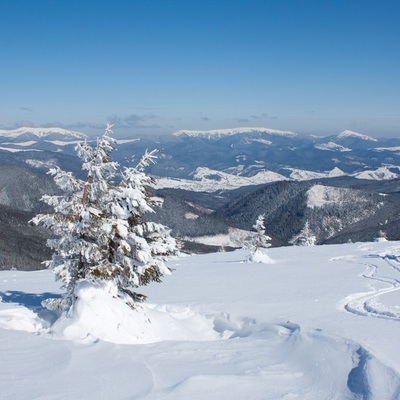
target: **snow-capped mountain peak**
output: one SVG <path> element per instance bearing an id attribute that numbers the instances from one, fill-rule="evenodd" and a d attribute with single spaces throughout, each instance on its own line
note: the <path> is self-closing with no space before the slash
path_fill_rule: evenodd
<path id="1" fill-rule="evenodd" d="M 13 130 L 0 130 L 0 136 L 5 137 L 12 139 L 16 139 L 23 135 L 29 135 L 34 136 L 38 138 L 43 138 L 56 135 L 62 137 L 66 139 L 80 139 L 82 140 L 87 138 L 87 135 L 82 133 L 61 128 L 54 127 L 48 128 L 39 128 L 25 127 L 21 127 Z"/>
<path id="2" fill-rule="evenodd" d="M 337 135 L 337 138 L 341 138 L 341 139 L 350 137 L 355 138 L 357 138 L 368 141 L 372 141 L 377 142 L 377 139 L 371 137 L 360 133 L 349 130 L 346 130 Z"/>
<path id="3" fill-rule="evenodd" d="M 182 136 L 184 135 L 192 137 L 197 137 L 218 138 L 222 136 L 227 136 L 246 133 L 265 133 L 273 135 L 293 137 L 297 135 L 295 132 L 289 131 L 285 131 L 260 127 L 241 127 L 237 128 L 220 129 L 210 130 L 180 130 L 173 133 L 174 136 Z"/>

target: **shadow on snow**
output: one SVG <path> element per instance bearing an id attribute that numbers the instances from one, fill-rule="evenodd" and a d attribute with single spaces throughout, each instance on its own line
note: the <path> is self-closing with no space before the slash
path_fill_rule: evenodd
<path id="1" fill-rule="evenodd" d="M 28 293 L 20 291 L 7 291 L 5 292 L 0 292 L 0 298 L 3 303 L 13 303 L 18 304 L 27 308 L 37 314 L 39 318 L 43 319 L 52 323 L 57 319 L 59 313 L 49 310 L 43 306 L 42 302 L 48 299 L 53 298 L 61 298 L 60 294 L 45 292 L 40 294 L 32 293 Z"/>

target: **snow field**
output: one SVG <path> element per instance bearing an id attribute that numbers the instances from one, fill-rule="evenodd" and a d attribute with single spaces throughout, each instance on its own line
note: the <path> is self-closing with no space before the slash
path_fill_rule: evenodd
<path id="1" fill-rule="evenodd" d="M 2 387 L 2 399 L 221 399 L 355 399 L 398 400 L 400 396 L 400 348 L 398 341 L 400 330 L 398 281 L 400 272 L 396 254 L 400 254 L 400 243 L 381 242 L 377 243 L 326 246 L 277 248 L 267 250 L 275 264 L 245 263 L 248 254 L 243 251 L 177 258 L 169 263 L 176 270 L 160 284 L 153 284 L 142 289 L 149 299 L 136 319 L 127 310 L 112 311 L 113 287 L 101 288 L 85 283 L 77 289 L 77 294 L 85 303 L 70 315 L 70 321 L 60 320 L 54 324 L 54 317 L 40 307 L 40 301 L 60 292 L 49 271 L 32 272 L 0 271 L 0 380 Z M 122 344 L 121 338 L 129 338 L 130 344 Z M 143 328 L 141 339 L 137 338 L 139 327 Z M 102 318 L 95 320 L 94 315 L 101 312 Z M 375 312 L 368 311 L 372 303 Z"/>

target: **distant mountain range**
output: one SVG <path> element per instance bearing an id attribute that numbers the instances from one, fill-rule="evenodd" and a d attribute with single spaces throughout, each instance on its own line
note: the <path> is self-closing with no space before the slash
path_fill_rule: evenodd
<path id="1" fill-rule="evenodd" d="M 22 141 L 31 139 L 35 140 L 39 139 L 54 140 L 78 140 L 76 139 L 82 140 L 86 139 L 88 136 L 82 133 L 77 132 L 60 128 L 36 128 L 22 127 L 17 129 L 11 130 L 0 130 L 0 137 L 7 138 L 16 142 L 19 143 Z"/>
<path id="2" fill-rule="evenodd" d="M 204 131 L 194 130 L 182 130 L 174 132 L 173 135 L 176 136 L 201 137 L 211 139 L 215 139 L 220 138 L 224 136 L 230 136 L 238 134 L 245 134 L 262 133 L 272 135 L 293 137 L 298 135 L 291 131 L 284 131 L 266 128 L 259 127 L 247 128 L 243 128 L 220 129 Z"/>
<path id="3" fill-rule="evenodd" d="M 290 131 L 251 127 L 202 131 L 183 130 L 156 138 L 140 137 L 118 140 L 115 157 L 123 166 L 132 162 L 133 155 L 137 160 L 145 149 L 161 148 L 162 152 L 156 165 L 150 167 L 149 172 L 161 178 L 159 187 L 179 188 L 198 191 L 227 190 L 250 185 L 258 185 L 283 180 L 301 181 L 305 180 L 341 176 L 352 176 L 359 179 L 378 180 L 393 179 L 400 176 L 400 139 L 395 138 L 383 139 L 376 139 L 363 134 L 347 130 L 337 135 L 326 137 L 302 136 Z M 52 165 L 57 164 L 64 168 L 79 172 L 80 167 L 74 148 L 78 142 L 85 140 L 91 141 L 96 140 L 81 133 L 58 128 L 21 128 L 11 131 L 0 130 L 0 165 L 26 165 L 43 173 Z"/>
<path id="4" fill-rule="evenodd" d="M 51 256 L 51 252 L 46 246 L 46 241 L 49 236 L 49 232 L 42 228 L 29 225 L 28 221 L 34 217 L 38 212 L 48 212 L 52 210 L 39 199 L 45 194 L 57 194 L 58 190 L 52 178 L 47 175 L 33 173 L 26 168 L 7 166 L 0 166 L 0 270 L 14 268 L 21 270 L 43 269 L 42 262 Z"/>
<path id="5" fill-rule="evenodd" d="M 153 189 L 164 199 L 164 205 L 151 217 L 171 227 L 173 235 L 184 240 L 186 250 L 199 252 L 219 250 L 212 237 L 224 237 L 224 248 L 240 247 L 259 214 L 265 214 L 267 231 L 275 246 L 298 244 L 307 236 L 313 236 L 318 244 L 370 240 L 386 235 L 391 239 L 400 239 L 400 139 L 376 139 L 360 133 L 348 131 L 330 137 L 302 136 L 292 132 L 261 128 L 236 128 L 207 131 L 180 131 L 157 138 L 146 137 L 119 139 L 114 159 L 125 165 L 135 163 L 146 149 L 162 148 L 158 161 L 149 171 L 158 178 Z M 52 166 L 57 165 L 83 178 L 81 167 L 74 148 L 78 142 L 97 140 L 80 133 L 57 128 L 22 128 L 12 131 L 0 131 L 0 268 L 36 269 L 42 267 L 40 262 L 50 256 L 44 242 L 49 232 L 28 226 L 27 222 L 35 213 L 44 211 L 40 196 L 56 192 L 52 178 L 44 174 Z M 8 245 L 11 237 L 14 245 Z"/>

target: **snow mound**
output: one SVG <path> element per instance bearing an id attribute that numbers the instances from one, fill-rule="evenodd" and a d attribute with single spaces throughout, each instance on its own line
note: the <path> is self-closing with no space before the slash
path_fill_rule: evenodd
<path id="1" fill-rule="evenodd" d="M 273 135 L 293 137 L 297 135 L 297 134 L 291 131 L 285 131 L 279 130 L 260 127 L 241 127 L 237 128 L 220 129 L 200 131 L 202 130 L 180 130 L 173 133 L 174 136 L 204 137 L 211 139 L 212 138 L 218 138 L 223 136 L 227 136 L 239 134 L 250 133 L 265 133 Z"/>
<path id="2" fill-rule="evenodd" d="M 250 255 L 250 256 L 248 261 L 251 262 L 255 263 L 270 264 L 274 264 L 275 262 L 267 253 L 266 251 L 262 251 L 260 248 Z"/>
<path id="3" fill-rule="evenodd" d="M 43 325 L 41 320 L 33 311 L 23 307 L 19 307 L 6 310 L 0 310 L 0 328 L 4 329 L 13 330 L 18 330 L 25 331 L 31 333 L 35 333 L 43 331 Z"/>
<path id="4" fill-rule="evenodd" d="M 94 342 L 99 339 L 108 342 L 123 344 L 138 344 L 153 343 L 168 340 L 187 340 L 196 341 L 221 339 L 220 334 L 213 329 L 213 319 L 205 316 L 186 307 L 170 307 L 163 305 L 142 304 L 136 309 L 132 309 L 118 295 L 116 286 L 111 282 L 94 282 L 83 280 L 75 288 L 76 301 L 69 313 L 60 317 L 51 328 L 51 333 L 54 338 L 72 340 L 82 342 Z"/>

